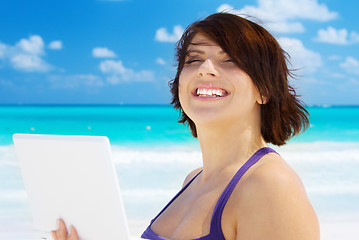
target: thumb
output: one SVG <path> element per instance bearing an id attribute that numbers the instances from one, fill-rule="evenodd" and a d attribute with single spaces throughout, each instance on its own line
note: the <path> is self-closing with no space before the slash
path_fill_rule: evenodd
<path id="1" fill-rule="evenodd" d="M 68 238 L 68 240 L 78 240 L 78 235 L 76 230 L 74 226 L 71 226 L 70 229 L 70 234 Z"/>

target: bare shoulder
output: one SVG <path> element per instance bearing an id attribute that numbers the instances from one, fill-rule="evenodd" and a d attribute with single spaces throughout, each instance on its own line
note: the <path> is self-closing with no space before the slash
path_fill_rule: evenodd
<path id="1" fill-rule="evenodd" d="M 186 177 L 183 183 L 183 187 L 192 179 L 202 170 L 202 167 L 201 167 L 199 168 L 198 168 L 190 172 Z"/>
<path id="2" fill-rule="evenodd" d="M 244 180 L 244 186 L 248 191 L 255 190 L 255 192 L 265 194 L 269 194 L 274 197 L 278 196 L 270 194 L 275 192 L 270 191 L 281 191 L 285 190 L 286 193 L 292 193 L 296 192 L 305 194 L 305 190 L 301 180 L 294 170 L 288 164 L 279 154 L 271 153 L 266 155 L 255 165 L 248 172 L 248 176 Z M 263 192 L 258 192 L 257 190 L 263 190 L 266 189 L 268 190 Z M 241 193 L 245 193 L 244 191 Z"/>
<path id="3" fill-rule="evenodd" d="M 299 240 L 319 240 L 319 224 L 315 213 L 309 201 L 302 183 L 300 179 L 293 169 L 277 154 L 272 153 L 266 155 L 255 165 L 252 168 L 236 188 L 233 195 L 233 204 L 237 205 L 235 216 L 237 224 L 237 232 L 241 233 L 241 239 L 274 239 L 278 240 L 282 239 Z"/>

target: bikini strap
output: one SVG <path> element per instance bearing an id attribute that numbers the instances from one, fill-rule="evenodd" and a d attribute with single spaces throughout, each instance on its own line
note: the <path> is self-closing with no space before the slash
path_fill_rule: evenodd
<path id="1" fill-rule="evenodd" d="M 272 148 L 266 147 L 260 149 L 251 156 L 247 161 L 237 172 L 227 186 L 221 195 L 215 207 L 212 217 L 211 221 L 211 225 L 210 232 L 211 230 L 211 235 L 213 234 L 218 235 L 218 239 L 225 239 L 223 235 L 222 229 L 221 226 L 221 219 L 223 211 L 224 208 L 228 200 L 236 185 L 241 178 L 248 169 L 252 166 L 260 159 L 265 155 L 272 152 L 276 152 Z"/>
<path id="2" fill-rule="evenodd" d="M 169 207 L 176 198 L 182 194 L 185 189 L 186 191 L 186 189 L 194 180 L 203 170 L 199 171 L 183 188 L 172 198 L 170 202 L 168 202 L 166 206 L 161 210 L 155 218 L 151 220 L 151 222 L 150 227 L 154 221 Z"/>

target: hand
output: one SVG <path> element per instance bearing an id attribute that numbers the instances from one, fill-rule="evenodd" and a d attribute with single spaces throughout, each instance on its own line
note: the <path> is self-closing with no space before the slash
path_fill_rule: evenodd
<path id="1" fill-rule="evenodd" d="M 71 230 L 69 235 L 68 235 L 65 223 L 64 222 L 62 219 L 59 219 L 58 222 L 58 229 L 52 231 L 52 236 L 54 240 L 78 240 L 78 237 L 76 229 L 72 226 L 71 225 Z"/>

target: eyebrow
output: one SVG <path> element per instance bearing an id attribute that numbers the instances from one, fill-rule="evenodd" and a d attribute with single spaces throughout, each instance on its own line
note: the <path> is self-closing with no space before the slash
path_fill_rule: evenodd
<path id="1" fill-rule="evenodd" d="M 190 45 L 198 45 L 207 46 L 211 46 L 214 45 L 210 43 L 205 41 L 199 41 L 197 42 L 191 42 Z"/>
<path id="2" fill-rule="evenodd" d="M 188 51 L 187 49 L 186 55 L 191 54 L 189 53 L 194 53 L 205 54 L 205 52 L 201 50 L 197 49 L 189 49 Z M 222 50 L 218 52 L 218 54 L 222 55 L 224 54 L 228 54 Z"/>
<path id="3" fill-rule="evenodd" d="M 195 49 L 189 49 L 189 51 L 188 49 L 186 53 L 187 55 L 191 53 L 195 53 L 204 54 L 205 52 L 201 50 Z"/>

